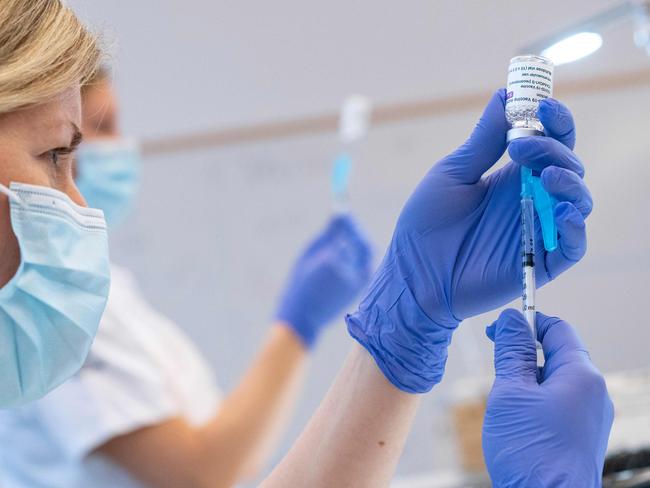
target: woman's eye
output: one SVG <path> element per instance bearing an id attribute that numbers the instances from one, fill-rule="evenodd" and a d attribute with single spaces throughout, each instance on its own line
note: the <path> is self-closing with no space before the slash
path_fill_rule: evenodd
<path id="1" fill-rule="evenodd" d="M 60 152 L 57 150 L 52 150 L 48 152 L 48 156 L 54 165 L 58 165 L 60 156 Z"/>
<path id="2" fill-rule="evenodd" d="M 63 161 L 61 160 L 68 155 L 72 154 L 73 150 L 68 148 L 57 148 L 49 151 L 45 154 L 47 158 L 56 166 L 59 166 Z"/>

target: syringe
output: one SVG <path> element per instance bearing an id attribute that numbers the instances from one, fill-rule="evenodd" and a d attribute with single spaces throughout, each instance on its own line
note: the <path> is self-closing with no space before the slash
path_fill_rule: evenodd
<path id="1" fill-rule="evenodd" d="M 537 338 L 536 321 L 535 240 L 535 213 L 538 217 L 544 249 L 549 253 L 557 249 L 557 230 L 554 218 L 555 201 L 546 191 L 542 184 L 539 173 L 535 173 L 528 167 L 522 165 L 521 170 L 521 203 L 522 293 L 522 309 L 536 341 Z M 511 127 L 507 134 L 508 143 L 523 137 L 536 136 L 544 136 L 544 128 L 537 115 L 540 101 L 552 96 L 554 67 L 551 60 L 537 55 L 524 55 L 512 58 L 509 65 L 506 95 L 506 117 Z M 538 364 L 544 360 L 538 343 Z"/>
<path id="2" fill-rule="evenodd" d="M 521 215 L 521 240 L 523 281 L 522 296 L 522 310 L 536 340 L 537 337 L 536 323 L 535 300 L 536 285 L 535 276 L 535 212 L 532 192 L 530 190 L 527 179 L 524 174 L 525 169 L 522 169 Z"/>
<path id="3" fill-rule="evenodd" d="M 371 103 L 365 96 L 355 95 L 346 99 L 341 109 L 339 125 L 339 133 L 340 149 L 333 165 L 331 180 L 331 188 L 333 203 L 334 213 L 347 213 L 349 209 L 349 185 L 353 162 L 358 158 L 363 139 L 367 135 L 371 110 Z"/>
<path id="4" fill-rule="evenodd" d="M 530 328 L 537 347 L 537 366 L 544 366 L 544 357 L 541 345 L 537 340 L 536 311 L 535 237 L 535 186 L 533 178 L 533 173 L 529 168 L 521 167 L 521 181 L 522 185 L 521 198 L 521 238 L 522 260 L 522 311 Z"/>
<path id="5" fill-rule="evenodd" d="M 347 213 L 349 209 L 349 184 L 352 167 L 352 149 L 346 146 L 339 154 L 335 160 L 332 169 L 331 186 L 333 210 L 335 214 Z"/>

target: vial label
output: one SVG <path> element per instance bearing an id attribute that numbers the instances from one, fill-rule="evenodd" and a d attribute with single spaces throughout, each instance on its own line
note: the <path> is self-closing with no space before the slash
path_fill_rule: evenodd
<path id="1" fill-rule="evenodd" d="M 548 64 L 531 61 L 512 62 L 509 67 L 507 82 L 506 107 L 508 111 L 516 111 L 530 109 L 536 110 L 538 105 L 541 100 L 552 96 L 553 86 L 553 66 Z"/>

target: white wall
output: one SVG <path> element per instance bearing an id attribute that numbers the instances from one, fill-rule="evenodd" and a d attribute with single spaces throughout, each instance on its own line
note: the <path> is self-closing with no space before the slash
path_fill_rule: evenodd
<path id="1" fill-rule="evenodd" d="M 136 0 L 68 0 L 102 34 L 117 60 L 118 82 L 123 96 L 125 129 L 142 136 L 159 135 L 316 113 L 333 109 L 351 92 L 363 92 L 379 103 L 466 92 L 503 83 L 509 59 L 530 43 L 615 4 L 620 0 L 565 0 L 526 5 L 510 0 L 337 0 L 309 2 L 301 0 Z M 577 64 L 561 68 L 564 79 L 581 78 L 615 70 L 634 69 L 649 61 L 642 51 L 633 48 L 630 24 L 623 24 L 606 33 L 606 42 L 598 54 Z"/>

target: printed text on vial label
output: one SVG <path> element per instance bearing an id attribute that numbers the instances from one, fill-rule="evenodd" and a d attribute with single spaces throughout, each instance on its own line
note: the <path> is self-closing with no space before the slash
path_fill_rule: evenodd
<path id="1" fill-rule="evenodd" d="M 518 65 L 516 64 L 511 66 L 508 73 L 508 77 L 506 103 L 523 104 L 536 104 L 541 100 L 552 96 L 552 72 L 545 67 L 526 64 Z"/>

